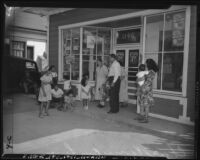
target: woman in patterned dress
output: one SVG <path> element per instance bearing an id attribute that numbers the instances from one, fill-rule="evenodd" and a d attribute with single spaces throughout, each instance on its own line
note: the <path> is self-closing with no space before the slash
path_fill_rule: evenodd
<path id="1" fill-rule="evenodd" d="M 146 62 L 146 66 L 149 73 L 146 77 L 146 79 L 144 83 L 141 87 L 141 94 L 139 94 L 139 101 L 140 107 L 142 107 L 144 112 L 142 114 L 141 112 L 143 118 L 139 120 L 139 122 L 144 123 L 148 123 L 149 108 L 153 106 L 154 104 L 153 92 L 153 88 L 152 84 L 155 77 L 156 72 L 158 72 L 158 67 L 154 60 L 152 59 L 147 59 Z"/>

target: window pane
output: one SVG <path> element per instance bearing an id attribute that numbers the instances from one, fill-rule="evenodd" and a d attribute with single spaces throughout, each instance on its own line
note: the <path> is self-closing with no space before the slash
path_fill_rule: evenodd
<path id="1" fill-rule="evenodd" d="M 97 32 L 96 34 L 97 30 L 95 28 L 85 27 L 83 29 L 83 52 L 86 52 L 86 54 L 95 55 L 96 55 L 96 36 Z"/>
<path id="2" fill-rule="evenodd" d="M 163 88 L 164 90 L 175 91 L 182 91 L 182 80 L 183 62 L 183 53 L 166 53 L 164 54 L 163 65 Z"/>
<path id="3" fill-rule="evenodd" d="M 174 13 L 166 14 L 165 27 L 165 33 L 164 50 L 167 51 L 183 51 L 184 47 L 184 42 L 185 24 L 185 12 L 176 12 L 178 13 Z"/>
<path id="4" fill-rule="evenodd" d="M 102 54 L 108 54 L 106 53 L 110 50 L 111 34 L 111 30 L 109 29 L 104 29 L 98 28 L 97 44 L 97 54 L 101 55 Z"/>
<path id="5" fill-rule="evenodd" d="M 72 53 L 75 54 L 80 54 L 80 28 L 74 28 L 76 29 L 72 29 Z"/>
<path id="6" fill-rule="evenodd" d="M 65 72 L 70 72 L 70 64 L 67 64 L 65 60 L 65 57 L 63 60 L 64 67 L 63 70 Z"/>
<path id="7" fill-rule="evenodd" d="M 71 80 L 79 80 L 79 70 L 78 72 L 74 71 L 72 71 L 71 74 Z"/>
<path id="8" fill-rule="evenodd" d="M 63 41 L 62 40 L 63 43 L 63 55 L 68 54 L 70 54 L 71 46 L 71 30 L 67 29 L 65 29 L 65 31 L 64 29 L 62 33 L 64 34 L 62 35 Z"/>
<path id="9" fill-rule="evenodd" d="M 162 54 L 160 53 L 156 53 L 158 54 L 147 54 L 145 55 L 145 59 L 151 58 L 152 59 L 157 63 L 159 70 L 156 74 L 154 79 L 153 82 L 153 89 L 161 89 L 161 70 L 162 58 Z"/>
<path id="10" fill-rule="evenodd" d="M 72 64 L 71 67 L 72 65 L 72 71 L 79 71 L 79 60 L 75 60 Z"/>
<path id="11" fill-rule="evenodd" d="M 95 79 L 96 65 L 95 61 L 91 60 L 92 61 L 83 61 L 82 64 L 82 75 L 88 75 L 90 81 L 96 80 Z"/>
<path id="12" fill-rule="evenodd" d="M 162 51 L 162 40 L 164 20 L 164 15 L 155 15 L 157 16 L 147 17 L 146 31 L 145 52 L 158 53 L 156 52 Z"/>

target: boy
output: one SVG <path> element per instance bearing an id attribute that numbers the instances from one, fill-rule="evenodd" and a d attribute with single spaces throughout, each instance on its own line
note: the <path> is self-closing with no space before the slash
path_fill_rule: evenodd
<path id="1" fill-rule="evenodd" d="M 63 101 L 63 97 L 64 91 L 63 93 L 62 89 L 58 88 L 58 86 L 56 83 L 53 90 L 52 88 L 51 94 L 52 92 L 52 102 L 55 103 L 56 108 L 57 108 L 59 111 L 61 107 L 62 108 Z"/>

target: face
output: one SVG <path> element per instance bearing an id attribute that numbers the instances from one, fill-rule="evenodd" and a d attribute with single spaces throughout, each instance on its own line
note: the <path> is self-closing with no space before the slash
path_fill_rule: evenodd
<path id="1" fill-rule="evenodd" d="M 86 83 L 87 86 L 88 83 L 88 78 L 85 83 Z"/>
<path id="2" fill-rule="evenodd" d="M 53 88 L 56 90 L 58 90 L 58 86 L 57 85 Z"/>
<path id="3" fill-rule="evenodd" d="M 113 62 L 114 62 L 115 59 L 112 57 L 110 57 L 111 64 Z"/>
<path id="4" fill-rule="evenodd" d="M 53 67 L 52 70 L 52 72 L 55 72 L 55 67 Z"/>

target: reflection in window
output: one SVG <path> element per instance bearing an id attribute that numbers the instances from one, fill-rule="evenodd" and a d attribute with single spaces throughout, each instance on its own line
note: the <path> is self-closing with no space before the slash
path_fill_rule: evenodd
<path id="1" fill-rule="evenodd" d="M 110 52 L 110 47 L 111 33 L 110 29 L 101 28 L 91 27 L 84 27 L 83 30 L 83 44 L 82 61 L 83 59 L 82 66 L 82 74 L 84 75 L 88 75 L 90 81 L 94 81 L 95 80 L 96 68 L 97 67 L 96 60 L 100 58 L 106 61 L 103 63 L 107 63 L 107 59 L 108 57 L 104 55 L 108 55 Z"/>
<path id="2" fill-rule="evenodd" d="M 157 15 L 155 16 L 147 17 L 146 30 L 145 59 L 152 58 L 157 62 L 159 68 L 159 72 L 157 73 L 153 83 L 153 89 L 159 89 L 163 90 L 181 92 L 182 90 L 182 84 L 183 64 L 184 44 L 185 22 L 185 11 L 180 11 L 182 12 L 177 12 Z M 164 30 L 164 37 L 163 34 L 163 28 Z M 163 22 L 165 18 L 165 23 Z M 164 43 L 164 48 L 163 46 Z"/>

